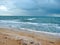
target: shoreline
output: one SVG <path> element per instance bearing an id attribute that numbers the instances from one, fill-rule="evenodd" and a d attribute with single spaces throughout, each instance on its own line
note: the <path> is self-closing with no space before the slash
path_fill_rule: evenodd
<path id="1" fill-rule="evenodd" d="M 44 32 L 46 33 L 42 32 L 38 32 L 26 29 L 19 29 L 21 30 L 16 29 L 12 28 L 14 29 L 10 28 L 0 28 L 0 34 L 1 36 L 1 32 L 4 36 L 5 34 L 10 35 L 7 37 L 11 38 L 20 40 L 19 39 L 21 38 L 26 39 L 31 39 L 35 40 L 39 42 L 42 41 L 43 43 L 46 42 L 46 41 L 49 42 L 59 43 L 58 45 L 60 44 L 59 42 L 60 42 L 60 35 L 56 34 L 57 35 L 53 34 L 54 35 Z M 43 45 L 44 45 L 45 44 L 43 44 Z"/>
<path id="2" fill-rule="evenodd" d="M 16 28 L 0 28 L 1 29 L 7 29 L 11 31 L 20 32 L 18 33 L 23 32 L 29 34 L 35 33 L 34 34 L 39 36 L 41 35 L 45 36 L 43 35 L 53 37 L 59 39 L 60 37 L 60 33 L 55 33 L 42 31 L 38 31 L 29 29 L 23 28 L 18 29 Z"/>

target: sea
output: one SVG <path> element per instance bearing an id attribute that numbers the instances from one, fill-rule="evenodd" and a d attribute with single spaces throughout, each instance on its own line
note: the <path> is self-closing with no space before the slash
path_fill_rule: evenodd
<path id="1" fill-rule="evenodd" d="M 60 17 L 46 16 L 0 16 L 0 28 L 6 28 L 4 27 L 10 28 L 14 28 L 21 29 L 21 28 L 25 29 L 29 29 L 37 31 L 41 31 L 55 33 L 60 33 Z"/>

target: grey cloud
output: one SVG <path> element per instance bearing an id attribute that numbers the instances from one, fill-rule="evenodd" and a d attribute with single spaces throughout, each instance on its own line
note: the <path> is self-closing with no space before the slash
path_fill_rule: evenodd
<path id="1" fill-rule="evenodd" d="M 3 4 L 9 8 L 11 8 L 8 10 L 12 12 L 11 13 L 15 14 L 14 15 L 18 14 L 19 15 L 25 15 L 23 14 L 28 15 L 48 15 L 52 14 L 50 15 L 55 14 L 60 14 L 60 0 L 7 0 L 9 1 L 5 0 L 6 1 L 0 1 L 3 3 L 0 3 L 1 6 Z M 17 13 L 14 12 L 17 11 Z M 16 10 L 17 9 L 19 10 Z"/>

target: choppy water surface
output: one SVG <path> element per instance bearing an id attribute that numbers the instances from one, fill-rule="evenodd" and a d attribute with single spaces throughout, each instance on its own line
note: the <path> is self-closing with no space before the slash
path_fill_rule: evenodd
<path id="1" fill-rule="evenodd" d="M 5 27 L 18 28 L 18 29 L 23 28 L 35 30 L 39 31 L 52 32 L 56 33 L 60 33 L 60 17 L 55 17 L 43 16 L 0 16 L 0 27 Z"/>

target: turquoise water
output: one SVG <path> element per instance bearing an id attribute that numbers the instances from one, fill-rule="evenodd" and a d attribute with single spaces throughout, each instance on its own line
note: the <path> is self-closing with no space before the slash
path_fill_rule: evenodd
<path id="1" fill-rule="evenodd" d="M 0 16 L 0 27 L 5 27 L 18 28 L 23 28 L 35 30 L 39 31 L 52 32 L 56 33 L 60 33 L 60 17 L 55 17 L 43 16 Z"/>

